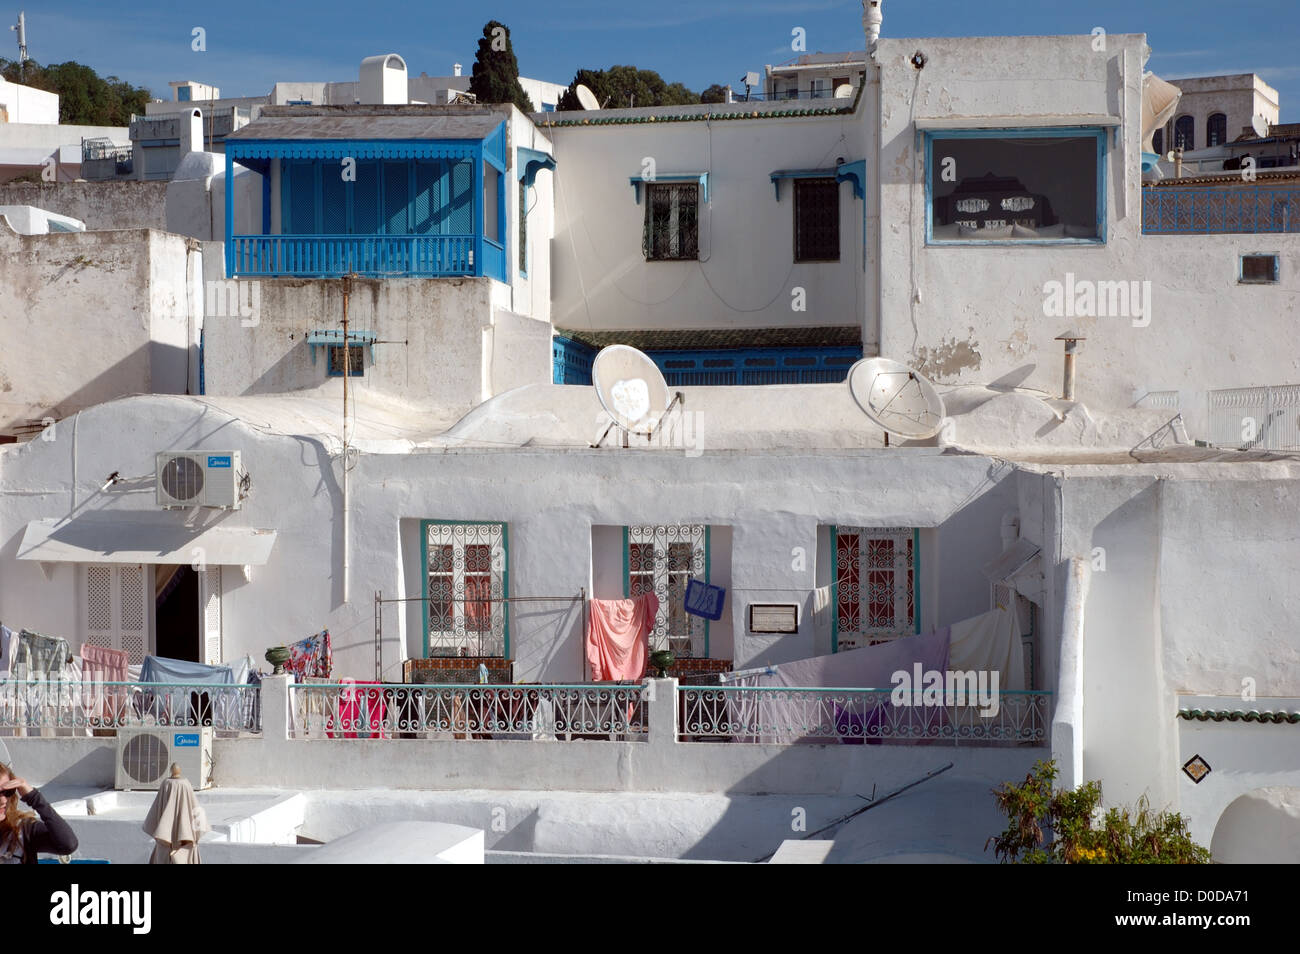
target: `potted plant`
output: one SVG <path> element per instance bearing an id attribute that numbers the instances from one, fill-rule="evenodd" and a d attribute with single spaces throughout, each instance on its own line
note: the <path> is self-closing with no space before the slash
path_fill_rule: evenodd
<path id="1" fill-rule="evenodd" d="M 656 672 L 658 678 L 665 678 L 669 669 L 675 664 L 675 654 L 670 650 L 659 650 L 650 653 L 650 661 Z"/>
<path id="2" fill-rule="evenodd" d="M 265 659 L 274 666 L 273 675 L 284 675 L 284 665 L 289 659 L 291 654 L 287 646 L 281 645 L 268 648 L 265 653 Z"/>

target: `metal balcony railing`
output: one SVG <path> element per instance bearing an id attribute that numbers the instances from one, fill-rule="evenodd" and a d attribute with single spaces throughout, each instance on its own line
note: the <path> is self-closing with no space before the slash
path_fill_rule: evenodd
<path id="1" fill-rule="evenodd" d="M 135 726 L 210 727 L 221 734 L 253 734 L 261 732 L 260 687 L 253 685 L 171 684 L 98 681 L 12 680 L 0 683 L 0 735 L 15 736 L 85 734 Z"/>
<path id="2" fill-rule="evenodd" d="M 1150 234 L 1300 233 L 1300 187 L 1256 187 L 1224 189 L 1191 187 L 1149 188 L 1143 189 L 1143 233 Z"/>
<path id="3" fill-rule="evenodd" d="M 646 741 L 648 731 L 645 690 L 642 686 L 562 685 L 499 686 L 485 685 L 412 685 L 345 683 L 317 685 L 307 684 L 290 686 L 292 738 L 325 740 L 417 738 L 461 739 Z"/>
<path id="4" fill-rule="evenodd" d="M 729 741 L 759 743 L 883 743 L 932 742 L 958 744 L 1046 744 L 1050 725 L 1052 693 L 1044 691 L 1006 691 L 995 694 L 996 706 L 985 707 L 972 699 L 961 699 L 962 704 L 895 705 L 891 689 L 857 688 L 786 688 L 723 686 L 719 687 L 679 687 L 679 736 L 682 741 Z"/>
<path id="5" fill-rule="evenodd" d="M 1282 385 L 1216 390 L 1208 393 L 1210 432 L 1209 441 L 1216 446 L 1239 448 L 1245 450 L 1300 451 L 1300 385 Z"/>

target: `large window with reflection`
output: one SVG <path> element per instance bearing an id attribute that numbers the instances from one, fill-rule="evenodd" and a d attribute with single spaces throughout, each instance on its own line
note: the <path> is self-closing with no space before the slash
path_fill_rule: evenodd
<path id="1" fill-rule="evenodd" d="M 1105 239 L 1104 183 L 1106 132 L 1100 128 L 947 131 L 926 134 L 926 171 L 928 215 L 927 241 L 931 244 L 980 243 L 1100 243 Z"/>

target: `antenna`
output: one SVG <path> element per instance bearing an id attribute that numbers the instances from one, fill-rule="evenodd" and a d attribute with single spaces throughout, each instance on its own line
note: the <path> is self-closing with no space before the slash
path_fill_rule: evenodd
<path id="1" fill-rule="evenodd" d="M 20 81 L 24 79 L 25 73 L 24 67 L 25 63 L 28 59 L 25 29 L 25 12 L 20 11 L 18 18 L 17 24 L 10 27 L 11 31 L 16 31 L 19 53 L 19 65 Z"/>
<path id="2" fill-rule="evenodd" d="M 745 101 L 749 101 L 752 88 L 758 86 L 760 81 L 759 74 L 755 71 L 749 71 L 740 79 L 746 88 L 745 97 Z"/>
<path id="3" fill-rule="evenodd" d="M 862 359 L 851 368 L 847 379 L 852 396 L 865 415 L 885 431 L 885 446 L 889 445 L 889 432 L 911 439 L 928 439 L 940 431 L 945 414 L 944 402 L 931 383 L 922 375 L 897 361 L 881 357 Z"/>
<path id="4" fill-rule="evenodd" d="M 575 95 L 584 110 L 596 110 L 600 109 L 600 104 L 596 97 L 589 87 L 580 83 L 575 86 Z"/>
<path id="5" fill-rule="evenodd" d="M 624 345 L 612 345 L 604 348 L 595 356 L 592 368 L 592 379 L 599 401 L 611 420 L 599 440 L 590 446 L 598 448 L 613 427 L 617 426 L 623 433 L 623 447 L 627 446 L 627 435 L 632 432 L 645 435 L 649 439 L 662 420 L 677 402 L 685 402 L 681 392 L 676 392 L 670 404 L 668 386 L 661 371 L 647 355 L 637 349 Z"/>

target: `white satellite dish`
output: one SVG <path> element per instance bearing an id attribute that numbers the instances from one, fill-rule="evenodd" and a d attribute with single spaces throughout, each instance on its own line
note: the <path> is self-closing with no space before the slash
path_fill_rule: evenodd
<path id="1" fill-rule="evenodd" d="M 931 383 L 919 373 L 900 363 L 887 358 L 877 357 L 860 360 L 849 370 L 848 383 L 853 398 L 867 417 L 884 429 L 887 435 L 893 433 L 911 439 L 924 439 L 932 437 L 940 431 L 945 415 L 944 402 Z"/>
<path id="2" fill-rule="evenodd" d="M 851 98 L 853 91 L 851 84 L 839 84 L 834 91 L 834 98 Z"/>
<path id="3" fill-rule="evenodd" d="M 611 419 L 611 426 L 617 426 L 624 431 L 650 436 L 670 408 L 668 386 L 661 371 L 646 354 L 625 344 L 604 347 L 596 356 L 592 366 L 592 378 L 600 403 Z"/>
<path id="4" fill-rule="evenodd" d="M 577 84 L 575 88 L 575 94 L 580 104 L 584 110 L 599 110 L 600 106 L 598 101 L 591 89 L 584 84 Z"/>
<path id="5" fill-rule="evenodd" d="M 1267 138 L 1269 134 L 1269 126 L 1267 120 L 1262 116 L 1257 114 L 1252 117 L 1251 123 L 1252 129 L 1258 138 Z"/>

